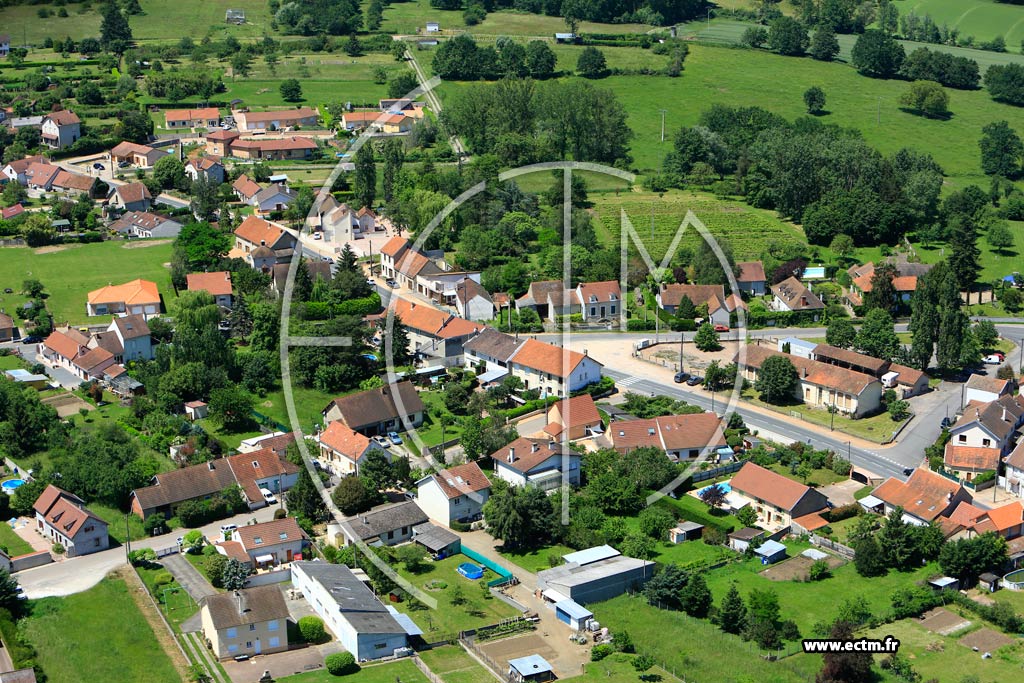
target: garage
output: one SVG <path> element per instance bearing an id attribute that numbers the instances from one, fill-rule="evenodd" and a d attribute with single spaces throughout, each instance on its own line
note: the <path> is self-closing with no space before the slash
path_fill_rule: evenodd
<path id="1" fill-rule="evenodd" d="M 588 610 L 571 599 L 565 599 L 555 604 L 556 619 L 568 625 L 575 630 L 584 630 L 593 617 L 593 613 Z"/>

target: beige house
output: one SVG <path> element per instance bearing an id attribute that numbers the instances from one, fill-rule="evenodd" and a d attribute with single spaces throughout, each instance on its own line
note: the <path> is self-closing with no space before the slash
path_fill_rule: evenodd
<path id="1" fill-rule="evenodd" d="M 223 660 L 242 655 L 252 656 L 288 650 L 287 622 L 289 613 L 280 587 L 274 584 L 212 595 L 203 599 L 201 605 L 201 621 L 204 637 L 217 658 Z"/>
<path id="2" fill-rule="evenodd" d="M 296 109 L 269 111 L 261 112 L 233 110 L 232 115 L 240 132 L 275 130 L 305 126 L 316 126 L 318 117 L 318 110 L 307 107 L 303 107 Z"/>
<path id="3" fill-rule="evenodd" d="M 769 529 L 778 529 L 790 526 L 793 520 L 820 513 L 828 507 L 828 498 L 818 491 L 753 463 L 748 461 L 729 482 L 732 493 L 747 501 L 758 514 L 758 524 Z"/>
<path id="4" fill-rule="evenodd" d="M 890 477 L 867 496 L 859 501 L 866 510 L 887 515 L 891 513 L 897 508 L 903 508 L 903 521 L 917 526 L 921 526 L 948 516 L 963 502 L 972 503 L 971 493 L 959 483 L 929 470 L 917 468 L 906 482 Z"/>
<path id="5" fill-rule="evenodd" d="M 358 474 L 361 463 L 371 452 L 382 452 L 390 462 L 390 451 L 381 447 L 377 441 L 355 431 L 339 420 L 331 421 L 325 430 L 318 435 L 317 439 L 319 446 L 319 462 L 323 468 L 340 477 L 352 474 Z"/>

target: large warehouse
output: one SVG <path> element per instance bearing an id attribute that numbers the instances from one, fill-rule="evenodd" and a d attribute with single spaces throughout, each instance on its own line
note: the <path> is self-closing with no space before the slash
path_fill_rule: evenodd
<path id="1" fill-rule="evenodd" d="M 623 556 L 612 547 L 605 545 L 563 555 L 564 564 L 538 573 L 538 589 L 542 591 L 547 599 L 557 603 L 561 597 L 570 599 L 581 605 L 613 598 L 631 589 L 639 589 L 652 577 L 654 568 L 653 562 Z"/>

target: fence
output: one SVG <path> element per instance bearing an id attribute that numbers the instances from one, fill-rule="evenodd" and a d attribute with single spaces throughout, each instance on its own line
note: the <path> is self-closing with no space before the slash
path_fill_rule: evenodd
<path id="1" fill-rule="evenodd" d="M 978 491 L 987 489 L 995 485 L 995 478 L 989 479 L 978 484 L 974 482 L 966 481 L 963 480 L 954 474 L 943 469 L 939 469 L 934 471 L 944 477 L 960 484 L 973 491 Z"/>
<path id="2" fill-rule="evenodd" d="M 291 571 L 289 567 L 285 569 L 255 574 L 248 577 L 245 586 L 247 588 L 291 581 Z"/>
<path id="3" fill-rule="evenodd" d="M 812 533 L 809 538 L 810 542 L 814 545 L 828 549 L 846 557 L 851 560 L 855 558 L 855 551 L 851 548 Z"/>
<path id="4" fill-rule="evenodd" d="M 445 683 L 442 679 L 431 671 L 427 665 L 423 662 L 419 656 L 413 656 L 411 659 L 416 667 L 425 675 L 430 683 Z"/>
<path id="5" fill-rule="evenodd" d="M 461 553 L 467 557 L 479 563 L 498 574 L 499 578 L 489 581 L 487 585 L 491 587 L 506 583 L 510 581 L 510 579 L 514 579 L 512 572 L 498 564 L 494 561 L 476 552 L 469 548 L 462 546 Z"/>
<path id="6" fill-rule="evenodd" d="M 459 642 L 468 653 L 475 658 L 493 675 L 500 680 L 505 681 L 508 677 L 502 674 L 503 668 L 480 649 L 473 641 L 468 638 L 460 638 Z"/>
<path id="7" fill-rule="evenodd" d="M 158 559 L 170 555 L 175 554 L 179 552 L 179 548 L 175 546 L 159 549 L 155 549 L 156 556 Z"/>
<path id="8" fill-rule="evenodd" d="M 11 559 L 11 571 L 14 572 L 46 565 L 54 561 L 52 556 L 48 550 L 44 550 L 15 557 Z"/>
<path id="9" fill-rule="evenodd" d="M 720 476 L 738 471 L 747 461 L 741 460 L 732 463 L 701 471 L 695 472 L 692 476 L 692 481 L 695 485 L 698 482 L 716 478 Z"/>

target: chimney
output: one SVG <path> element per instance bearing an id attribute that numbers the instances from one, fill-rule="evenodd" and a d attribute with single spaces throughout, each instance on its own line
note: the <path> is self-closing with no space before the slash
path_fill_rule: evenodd
<path id="1" fill-rule="evenodd" d="M 536 453 L 539 449 L 539 444 L 535 443 L 534 441 L 531 445 L 531 451 L 532 453 Z"/>
<path id="2" fill-rule="evenodd" d="M 953 496 L 952 492 L 947 492 L 947 494 L 946 498 L 947 502 L 952 502 Z"/>
<path id="3" fill-rule="evenodd" d="M 1000 418 L 1004 421 L 1008 421 L 1008 419 L 1007 412 L 1005 407 L 1003 407 L 1002 410 L 1002 418 Z"/>
<path id="4" fill-rule="evenodd" d="M 368 517 L 364 515 L 362 518 L 362 522 L 365 524 L 368 523 Z"/>
<path id="5" fill-rule="evenodd" d="M 239 614 L 242 614 L 244 610 L 242 595 L 238 590 L 234 590 L 234 595 L 236 599 L 237 608 Z"/>
<path id="6" fill-rule="evenodd" d="M 510 463 L 514 462 L 515 458 L 515 448 L 510 446 L 509 451 L 507 457 L 507 461 Z"/>
<path id="7" fill-rule="evenodd" d="M 555 451 L 557 446 L 557 442 L 553 440 L 549 440 L 548 446 L 550 450 Z"/>

